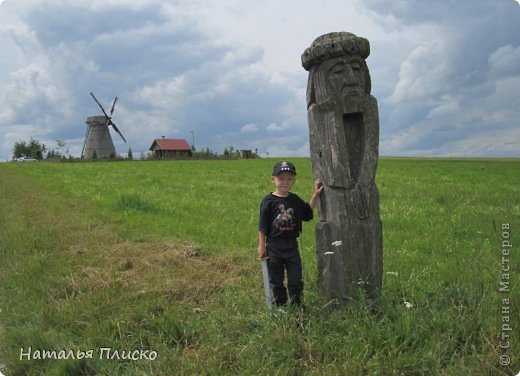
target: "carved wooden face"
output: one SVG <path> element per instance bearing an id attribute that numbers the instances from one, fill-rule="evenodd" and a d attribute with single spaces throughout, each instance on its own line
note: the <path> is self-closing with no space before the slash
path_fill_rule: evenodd
<path id="1" fill-rule="evenodd" d="M 344 56 L 342 57 L 331 58 L 312 68 L 309 78 L 310 80 L 308 87 L 307 98 L 308 107 L 313 104 L 322 105 L 326 103 L 337 102 L 335 103 L 358 102 L 366 95 L 370 94 L 371 84 L 369 72 L 366 63 L 361 57 L 355 56 Z"/>
<path id="2" fill-rule="evenodd" d="M 349 96 L 360 96 L 365 94 L 366 80 L 366 69 L 361 58 L 355 57 L 342 57 L 340 58 L 334 58 L 322 63 L 321 68 L 325 74 L 326 79 L 327 91 L 330 96 L 336 96 L 340 97 Z"/>

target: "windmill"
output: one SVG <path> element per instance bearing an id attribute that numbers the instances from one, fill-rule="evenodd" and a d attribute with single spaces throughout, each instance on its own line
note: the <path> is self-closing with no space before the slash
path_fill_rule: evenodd
<path id="1" fill-rule="evenodd" d="M 114 111 L 117 100 L 117 96 L 115 97 L 110 111 L 110 115 L 105 111 L 103 107 L 91 91 L 90 94 L 94 100 L 101 109 L 104 115 L 98 116 L 91 116 L 86 119 L 87 128 L 81 158 L 90 159 L 96 157 L 100 158 L 114 156 L 117 154 L 108 128 L 110 126 L 119 134 L 126 144 L 126 140 L 115 124 L 112 120 L 112 116 Z"/>

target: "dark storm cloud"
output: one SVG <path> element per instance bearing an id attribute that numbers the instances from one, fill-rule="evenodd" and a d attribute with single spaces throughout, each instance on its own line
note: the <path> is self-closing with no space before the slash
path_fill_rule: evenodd
<path id="1" fill-rule="evenodd" d="M 391 29 L 423 31 L 430 38 L 423 38 L 422 43 L 411 49 L 400 64 L 399 79 L 390 95 L 385 100 L 388 129 L 382 132 L 382 150 L 390 154 L 475 155 L 518 155 L 518 147 L 500 144 L 509 132 L 511 139 L 518 140 L 516 120 L 520 115 L 518 104 L 514 98 L 520 97 L 520 91 L 507 83 L 520 80 L 518 65 L 520 39 L 520 8 L 515 1 L 447 1 L 430 2 L 414 1 L 396 2 L 390 1 L 370 0 L 365 3 Z M 497 139 L 494 148 L 491 141 L 483 147 L 482 142 L 486 137 L 490 140 Z"/>
<path id="2" fill-rule="evenodd" d="M 301 53 L 319 35 L 332 31 L 350 31 L 370 39 L 371 53 L 367 61 L 371 72 L 373 93 L 379 101 L 381 130 L 380 154 L 411 155 L 519 156 L 520 133 L 517 126 L 520 108 L 520 7 L 514 0 L 439 1 L 327 0 L 319 8 L 311 1 L 298 2 L 299 12 L 295 17 L 294 4 L 267 0 L 261 3 L 251 0 L 77 0 L 73 2 L 62 0 L 7 0 L 0 5 L 0 102 L 0 159 L 8 158 L 14 142 L 32 136 L 50 145 L 58 139 L 65 140 L 74 154 L 81 152 L 86 117 L 101 112 L 88 93 L 92 90 L 107 109 L 116 95 L 120 98 L 113 117 L 129 142 L 125 145 L 115 136 L 116 147 L 120 153 L 146 151 L 154 138 L 162 136 L 190 139 L 194 131 L 196 146 L 222 151 L 225 146 L 256 148 L 271 155 L 308 155 L 308 136 L 305 103 L 306 74 L 299 62 Z M 274 13 L 277 19 L 266 28 L 266 20 Z M 316 11 L 328 10 L 327 17 L 316 17 Z"/>

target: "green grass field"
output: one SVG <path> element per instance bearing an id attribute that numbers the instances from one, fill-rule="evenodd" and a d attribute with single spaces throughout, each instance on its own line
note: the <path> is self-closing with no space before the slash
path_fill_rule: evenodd
<path id="1" fill-rule="evenodd" d="M 265 310 L 260 267 L 257 257 L 257 223 L 259 200 L 271 190 L 270 173 L 275 160 L 137 162 L 0 164 L 0 371 L 7 375 L 515 375 L 520 369 L 520 293 L 519 288 L 520 160 L 380 159 L 377 176 L 384 232 L 384 287 L 375 313 L 359 302 L 335 312 L 317 294 L 313 222 L 306 223 L 300 244 L 304 265 L 306 311 L 281 314 Z M 308 199 L 313 189 L 310 159 L 293 159 L 299 172 L 294 192 Z M 41 359 L 44 350 L 57 352 L 49 359 Z"/>

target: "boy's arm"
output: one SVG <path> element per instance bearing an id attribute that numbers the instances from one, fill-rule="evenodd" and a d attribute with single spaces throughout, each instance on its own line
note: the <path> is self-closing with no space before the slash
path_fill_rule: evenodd
<path id="1" fill-rule="evenodd" d="M 313 209 L 316 207 L 319 196 L 323 190 L 323 184 L 321 180 L 320 179 L 316 179 L 314 183 L 314 192 L 309 202 L 309 206 Z"/>
<path id="2" fill-rule="evenodd" d="M 263 258 L 266 257 L 266 237 L 264 232 L 260 231 L 259 232 L 258 250 L 259 258 Z"/>

